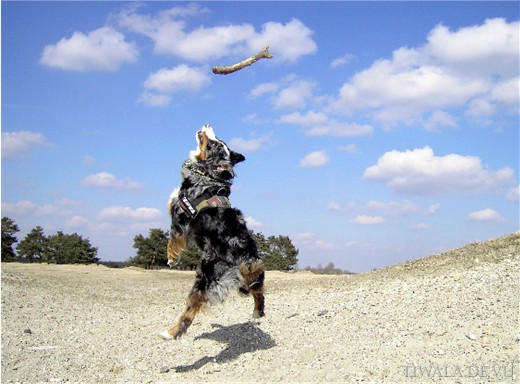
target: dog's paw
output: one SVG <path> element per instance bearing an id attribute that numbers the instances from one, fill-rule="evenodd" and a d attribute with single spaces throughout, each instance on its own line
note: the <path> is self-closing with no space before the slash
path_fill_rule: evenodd
<path id="1" fill-rule="evenodd" d="M 264 312 L 263 311 L 255 310 L 254 309 L 252 316 L 254 318 L 259 318 L 264 316 Z"/>
<path id="2" fill-rule="evenodd" d="M 173 336 L 168 333 L 168 331 L 163 331 L 158 334 L 159 336 L 160 337 L 165 340 L 169 340 L 173 339 Z"/>

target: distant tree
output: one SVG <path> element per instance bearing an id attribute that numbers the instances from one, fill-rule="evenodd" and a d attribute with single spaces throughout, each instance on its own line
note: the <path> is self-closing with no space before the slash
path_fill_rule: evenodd
<path id="1" fill-rule="evenodd" d="M 250 232 L 257 244 L 258 251 L 260 256 L 264 261 L 267 270 L 290 270 L 294 268 L 298 261 L 297 257 L 298 251 L 287 236 L 271 236 L 267 238 L 261 233 L 255 233 L 251 230 Z M 167 266 L 167 247 L 169 232 L 158 229 L 151 229 L 147 238 L 140 234 L 134 237 L 134 243 L 133 247 L 137 249 L 137 255 L 128 260 L 129 264 L 149 269 L 155 266 Z M 193 247 L 189 247 L 181 253 L 177 262 L 173 267 L 176 269 L 187 270 L 195 270 L 201 258 L 201 254 L 199 250 Z"/>
<path id="2" fill-rule="evenodd" d="M 150 229 L 148 237 L 145 237 L 140 234 L 134 237 L 134 243 L 133 247 L 137 249 L 137 255 L 129 260 L 130 264 L 142 267 L 149 269 L 156 265 L 161 266 L 167 265 L 167 254 L 168 232 L 163 231 L 160 229 Z"/>
<path id="3" fill-rule="evenodd" d="M 14 236 L 18 231 L 19 233 L 19 228 L 12 219 L 6 217 L 2 217 L 1 222 L 1 261 L 16 261 L 17 257 L 13 248 L 13 244 L 19 240 Z"/>
<path id="4" fill-rule="evenodd" d="M 109 268 L 125 268 L 131 265 L 129 263 L 128 261 L 99 261 L 99 264 L 103 265 Z"/>
<path id="5" fill-rule="evenodd" d="M 89 239 L 84 239 L 76 233 L 72 234 L 65 234 L 59 230 L 56 235 L 50 236 L 42 256 L 42 260 L 48 263 L 67 264 L 77 263 L 84 264 L 96 263 L 100 260 L 97 257 L 97 248 L 91 246 Z"/>
<path id="6" fill-rule="evenodd" d="M 201 257 L 200 250 L 199 252 L 197 248 L 189 247 L 180 254 L 178 263 L 174 267 L 181 270 L 194 270 L 196 269 Z"/>
<path id="7" fill-rule="evenodd" d="M 44 253 L 48 244 L 48 238 L 44 235 L 44 231 L 41 226 L 37 226 L 31 230 L 31 232 L 26 235 L 26 237 L 17 244 L 17 250 L 19 258 L 25 261 L 30 262 L 41 262 L 43 258 Z"/>
<path id="8" fill-rule="evenodd" d="M 335 267 L 335 266 L 333 262 L 329 262 L 325 267 L 323 271 L 324 274 L 340 274 L 345 273 L 340 269 Z"/>
<path id="9" fill-rule="evenodd" d="M 336 268 L 333 262 L 329 262 L 324 268 L 320 263 L 316 267 L 312 267 L 308 266 L 304 268 L 305 271 L 309 271 L 316 274 L 330 274 L 328 275 L 335 274 L 335 275 L 342 274 L 352 274 L 354 273 L 347 271 L 349 270 L 343 270 L 339 268 Z"/>
<path id="10" fill-rule="evenodd" d="M 260 256 L 263 260 L 267 270 L 292 270 L 298 262 L 297 256 L 299 252 L 292 243 L 292 242 L 288 236 L 269 236 L 267 239 L 261 232 L 255 233 L 251 231 L 251 233 L 257 244 L 258 251 Z"/>

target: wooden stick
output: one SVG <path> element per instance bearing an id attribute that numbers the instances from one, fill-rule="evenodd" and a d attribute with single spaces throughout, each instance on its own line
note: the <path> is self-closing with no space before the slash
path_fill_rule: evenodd
<path id="1" fill-rule="evenodd" d="M 270 46 L 265 46 L 259 53 L 231 66 L 216 66 L 212 67 L 213 74 L 219 74 L 223 75 L 232 73 L 250 65 L 263 58 L 271 59 L 273 56 L 268 50 Z"/>

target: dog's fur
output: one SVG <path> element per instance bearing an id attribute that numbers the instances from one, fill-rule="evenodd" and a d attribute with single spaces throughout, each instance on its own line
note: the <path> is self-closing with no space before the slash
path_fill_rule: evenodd
<path id="1" fill-rule="evenodd" d="M 235 175 L 233 167 L 238 163 L 246 160 L 244 156 L 229 149 L 225 143 L 216 137 L 210 125 L 205 125 L 196 134 L 197 148 L 190 152 L 189 159 L 184 162 L 182 169 L 182 182 L 180 187 L 173 192 L 170 198 L 169 207 L 172 221 L 171 232 L 168 244 L 168 264 L 174 263 L 185 248 L 189 246 L 196 247 L 202 256 L 196 272 L 195 282 L 188 296 L 186 307 L 175 326 L 160 335 L 165 339 L 177 338 L 185 333 L 199 310 L 207 304 L 223 301 L 231 289 L 238 287 L 240 292 L 247 294 L 251 293 L 254 299 L 253 317 L 264 317 L 264 297 L 263 293 L 264 265 L 258 254 L 256 243 L 247 229 L 245 220 L 240 210 L 227 206 L 208 207 L 194 215 L 183 209 L 181 199 L 185 197 L 190 203 L 205 196 L 218 195 L 229 195 L 232 181 Z"/>

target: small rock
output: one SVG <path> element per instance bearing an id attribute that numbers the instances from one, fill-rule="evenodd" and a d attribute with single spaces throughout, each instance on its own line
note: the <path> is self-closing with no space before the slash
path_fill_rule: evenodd
<path id="1" fill-rule="evenodd" d="M 160 368 L 160 373 L 168 373 L 170 370 L 170 368 L 166 366 L 164 366 Z"/>
<path id="2" fill-rule="evenodd" d="M 476 340 L 476 336 L 472 333 L 471 333 L 466 336 L 466 337 L 471 340 Z"/>
<path id="3" fill-rule="evenodd" d="M 25 329 L 23 332 L 26 334 L 30 334 L 28 335 L 32 334 L 32 330 L 29 328 Z"/>
<path id="4" fill-rule="evenodd" d="M 328 310 L 320 310 L 317 314 L 317 316 L 322 316 L 328 313 Z"/>

